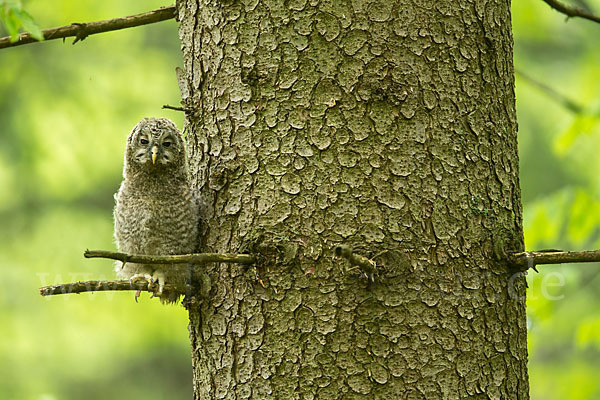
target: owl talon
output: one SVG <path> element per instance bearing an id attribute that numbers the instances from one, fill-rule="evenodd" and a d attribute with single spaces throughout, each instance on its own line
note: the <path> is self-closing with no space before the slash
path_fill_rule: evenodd
<path id="1" fill-rule="evenodd" d="M 151 298 L 155 298 L 156 297 L 161 298 L 163 294 L 164 283 L 163 283 L 159 280 L 157 280 L 158 284 L 157 286 L 156 283 L 152 289 L 152 293 Z"/>
<path id="2" fill-rule="evenodd" d="M 150 297 L 151 299 L 156 297 L 159 298 L 161 297 L 162 293 L 159 293 L 155 291 L 153 291 Z"/>
<path id="3" fill-rule="evenodd" d="M 151 275 L 147 274 L 137 274 L 133 276 L 129 279 L 130 286 L 131 285 L 133 285 L 141 281 L 144 281 L 148 283 L 148 287 L 154 286 L 155 282 Z"/>
<path id="4" fill-rule="evenodd" d="M 158 288 L 157 293 L 159 296 L 162 295 L 165 282 L 165 279 L 164 272 L 160 271 L 155 271 L 153 276 L 152 277 L 153 280 L 158 283 Z"/>
<path id="5" fill-rule="evenodd" d="M 148 284 L 148 291 L 151 292 L 155 291 L 155 287 L 156 285 L 154 279 L 148 274 L 136 274 L 129 279 L 129 282 L 132 286 L 141 281 L 149 283 Z M 141 293 L 141 290 L 137 289 L 135 294 L 134 297 L 135 302 L 137 303 Z"/>

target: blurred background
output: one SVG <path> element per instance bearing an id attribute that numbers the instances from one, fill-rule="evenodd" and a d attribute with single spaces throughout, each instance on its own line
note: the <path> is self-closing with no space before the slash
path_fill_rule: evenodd
<path id="1" fill-rule="evenodd" d="M 113 195 L 121 182 L 125 140 L 130 130 L 143 116 L 165 116 L 182 128 L 184 113 L 160 109 L 163 104 L 179 105 L 180 96 L 174 68 L 182 65 L 176 21 L 170 20 L 147 26 L 95 35 L 72 46 L 73 38 L 0 50 L 0 270 L 3 277 L 0 292 L 0 399 L 192 399 L 192 375 L 186 311 L 181 306 L 164 306 L 144 292 L 135 304 L 133 292 L 111 292 L 42 298 L 38 293 L 39 286 L 71 281 L 95 279 L 115 279 L 112 262 L 105 260 L 85 260 L 81 253 L 86 249 L 115 249 L 112 236 Z M 143 12 L 169 4 L 159 0 L 136 2 L 113 0 L 98 1 L 30 0 L 23 5 L 41 27 L 53 27 L 78 22 L 101 20 Z"/>
<path id="2" fill-rule="evenodd" d="M 74 46 L 59 40 L 0 50 L 0 270 L 4 276 L 0 293 L 0 399 L 190 399 L 193 391 L 186 311 L 181 307 L 164 307 L 144 293 L 136 304 L 132 292 L 88 294 L 43 298 L 37 294 L 39 286 L 78 280 L 115 278 L 111 261 L 82 259 L 83 249 L 112 249 L 112 200 L 120 182 L 125 139 L 130 129 L 144 116 L 166 116 L 182 127 L 183 113 L 160 109 L 163 104 L 179 105 L 175 68 L 182 64 L 176 22 L 172 20 L 143 27 L 95 35 Z M 527 249 L 560 248 L 573 250 L 600 249 L 600 24 L 580 19 L 568 20 L 539 0 L 513 1 L 517 106 L 526 245 Z M 596 264 L 541 266 L 539 274 L 529 273 L 528 311 L 531 399 L 600 399 L 600 265 Z M 91 2 L 27 0 L 23 5 L 42 28 L 135 14 L 168 4 L 157 1 L 129 2 L 110 0 Z M 571 0 L 570 4 L 589 6 L 600 15 L 600 0 Z"/>
<path id="3" fill-rule="evenodd" d="M 600 24 L 577 18 L 566 20 L 565 16 L 553 10 L 541 0 L 521 0 L 512 2 L 517 109 L 519 128 L 520 174 L 524 211 L 525 247 L 530 250 L 553 248 L 573 250 L 600 249 Z M 600 263 L 537 267 L 541 273 L 529 272 L 528 308 L 530 393 L 533 400 L 576 399 L 600 399 Z M 591 8 L 596 15 L 600 15 L 600 0 L 560 0 L 567 5 Z"/>

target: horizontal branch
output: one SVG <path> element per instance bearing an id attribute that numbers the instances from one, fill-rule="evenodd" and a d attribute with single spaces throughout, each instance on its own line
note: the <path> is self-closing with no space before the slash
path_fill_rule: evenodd
<path id="1" fill-rule="evenodd" d="M 255 262 L 255 256 L 244 254 L 198 253 L 194 254 L 176 255 L 132 255 L 124 253 L 99 250 L 87 250 L 83 253 L 85 258 L 103 258 L 116 260 L 124 262 L 151 264 L 165 264 L 188 263 L 203 264 L 217 262 L 228 263 L 251 264 Z"/>
<path id="2" fill-rule="evenodd" d="M 154 23 L 175 18 L 176 14 L 176 6 L 165 7 L 144 13 L 114 19 L 83 23 L 74 23 L 70 25 L 41 30 L 45 40 L 50 40 L 71 37 L 75 37 L 73 44 L 84 39 L 88 36 L 94 34 L 122 29 Z M 29 33 L 21 33 L 18 40 L 11 43 L 10 37 L 6 37 L 0 38 L 0 48 L 6 48 L 30 43 L 38 41 Z"/>
<path id="3" fill-rule="evenodd" d="M 369 280 L 374 281 L 374 277 L 377 273 L 377 267 L 375 261 L 369 259 L 365 257 L 354 253 L 351 247 L 344 245 L 340 245 L 335 247 L 334 251 L 336 256 L 346 258 L 351 264 L 359 267 L 367 276 Z"/>
<path id="4" fill-rule="evenodd" d="M 191 112 L 191 110 L 187 108 L 177 106 L 167 105 L 167 104 L 162 106 L 162 109 L 167 109 L 177 111 L 186 112 Z"/>
<path id="5" fill-rule="evenodd" d="M 573 7 L 568 6 L 559 1 L 555 0 L 542 0 L 546 3 L 552 8 L 570 17 L 578 17 L 590 20 L 596 22 L 600 23 L 600 16 L 595 15 L 585 10 L 579 8 Z"/>
<path id="6" fill-rule="evenodd" d="M 535 251 L 516 253 L 511 256 L 511 263 L 524 269 L 535 269 L 535 265 L 546 264 L 579 263 L 596 262 L 600 262 L 600 250 L 586 251 L 555 251 Z"/>
<path id="7" fill-rule="evenodd" d="M 129 280 L 106 280 L 102 281 L 84 281 L 41 287 L 39 290 L 41 295 L 45 296 L 65 294 L 77 294 L 85 292 L 110 291 L 128 291 L 130 290 L 155 292 L 159 286 L 155 284 L 153 285 L 145 281 L 140 281 L 131 283 Z M 163 292 L 174 291 L 174 287 L 166 283 L 163 288 Z"/>

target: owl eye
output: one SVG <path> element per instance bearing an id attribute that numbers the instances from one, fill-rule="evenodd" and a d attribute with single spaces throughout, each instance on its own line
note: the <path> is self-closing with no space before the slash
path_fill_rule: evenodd
<path id="1" fill-rule="evenodd" d="M 164 147 L 169 147 L 171 144 L 171 142 L 169 141 L 165 141 L 163 144 Z"/>
<path id="2" fill-rule="evenodd" d="M 142 138 L 140 141 L 140 142 L 142 145 L 146 145 L 150 142 L 146 139 Z"/>

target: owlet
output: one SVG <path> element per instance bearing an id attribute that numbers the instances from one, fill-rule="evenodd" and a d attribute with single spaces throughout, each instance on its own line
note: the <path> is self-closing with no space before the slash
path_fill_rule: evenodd
<path id="1" fill-rule="evenodd" d="M 115 196 L 116 204 L 114 210 L 114 234 L 119 251 L 139 255 L 165 255 L 193 253 L 197 244 L 198 221 L 198 210 L 190 189 L 185 148 L 182 136 L 173 122 L 164 118 L 145 118 L 136 125 L 128 136 L 125 154 L 123 178 L 119 191 Z M 174 303 L 185 290 L 185 286 L 190 274 L 190 266 L 186 264 L 156 264 L 118 263 L 116 270 L 119 277 L 132 280 L 145 279 L 158 284 L 158 295 L 163 303 Z M 163 291 L 165 282 L 175 286 L 178 291 L 171 292 Z"/>

